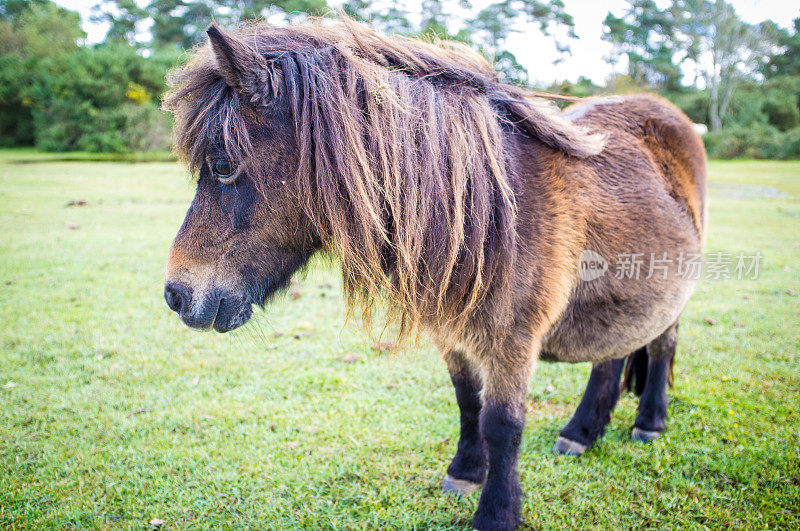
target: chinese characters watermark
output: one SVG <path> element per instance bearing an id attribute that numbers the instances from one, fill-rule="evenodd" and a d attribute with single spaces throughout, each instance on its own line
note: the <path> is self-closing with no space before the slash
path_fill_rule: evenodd
<path id="1" fill-rule="evenodd" d="M 672 256 L 665 252 L 657 253 L 622 253 L 610 260 L 593 250 L 584 250 L 579 257 L 579 277 L 586 282 L 591 282 L 608 274 L 619 280 L 627 279 L 632 280 L 666 279 L 670 277 L 685 280 L 736 280 L 757 279 L 763 263 L 763 256 L 761 252 L 749 253 L 716 252 L 706 255 L 699 253 L 682 253 Z"/>

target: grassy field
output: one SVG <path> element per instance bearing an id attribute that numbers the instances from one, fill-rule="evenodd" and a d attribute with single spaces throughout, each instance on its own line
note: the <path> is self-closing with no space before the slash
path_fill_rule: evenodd
<path id="1" fill-rule="evenodd" d="M 165 255 L 194 190 L 176 163 L 138 163 L 39 161 L 29 153 L 0 159 L 0 526 L 14 528 L 72 527 L 113 528 L 172 527 L 386 529 L 467 529 L 478 498 L 454 499 L 439 492 L 439 484 L 457 441 L 457 411 L 447 372 L 437 353 L 426 345 L 403 353 L 383 352 L 344 318 L 337 272 L 318 266 L 243 329 L 227 335 L 195 333 L 183 327 L 162 300 Z M 800 522 L 800 212 L 800 162 L 712 162 L 708 251 L 764 253 L 759 279 L 703 282 L 682 319 L 668 433 L 650 446 L 628 440 L 637 402 L 630 396 L 622 398 L 604 439 L 578 459 L 553 455 L 552 442 L 579 402 L 589 365 L 542 364 L 532 382 L 520 466 L 525 493 L 523 515 L 526 528 L 743 528 L 798 528 Z"/>

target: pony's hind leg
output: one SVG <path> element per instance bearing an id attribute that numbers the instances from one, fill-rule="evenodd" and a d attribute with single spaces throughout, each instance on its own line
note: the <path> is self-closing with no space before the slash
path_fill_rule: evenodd
<path id="1" fill-rule="evenodd" d="M 577 409 L 569 422 L 560 432 L 554 447 L 555 452 L 566 455 L 580 455 L 590 447 L 603 433 L 610 420 L 612 411 L 618 399 L 620 392 L 619 382 L 624 364 L 624 358 L 594 364 L 590 376 L 585 392 Z"/>
<path id="2" fill-rule="evenodd" d="M 460 412 L 460 435 L 456 453 L 448 468 L 447 473 L 442 483 L 442 489 L 446 492 L 467 496 L 481 486 L 485 478 L 487 466 L 479 424 L 481 408 L 481 382 L 470 366 L 458 351 L 450 351 L 445 356 Z"/>
<path id="3" fill-rule="evenodd" d="M 668 399 L 667 386 L 671 381 L 671 374 L 677 340 L 677 332 L 678 326 L 677 322 L 647 345 L 647 365 L 646 378 L 640 398 L 637 417 L 632 432 L 632 439 L 644 442 L 649 442 L 661 436 L 666 426 Z"/>

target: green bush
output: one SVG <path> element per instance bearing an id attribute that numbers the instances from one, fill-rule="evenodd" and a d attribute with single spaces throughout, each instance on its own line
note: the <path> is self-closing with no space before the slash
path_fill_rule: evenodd
<path id="1" fill-rule="evenodd" d="M 163 150 L 169 148 L 169 119 L 157 108 L 168 63 L 141 56 L 127 44 L 114 43 L 91 48 L 83 48 L 68 56 L 43 61 L 33 89 L 32 110 L 36 147 L 51 151 L 69 151 L 74 150 L 108 152 L 120 152 L 144 150 Z"/>
<path id="2" fill-rule="evenodd" d="M 170 143 L 169 118 L 159 111 L 158 104 L 164 89 L 166 71 L 184 58 L 181 49 L 172 44 L 194 42 L 196 35 L 181 35 L 186 29 L 179 20 L 159 19 L 158 38 L 145 47 L 126 34 L 133 20 L 144 13 L 134 1 L 126 8 L 135 10 L 134 19 L 117 21 L 122 25 L 108 33 L 105 43 L 94 47 L 79 44 L 84 37 L 79 15 L 58 6 L 50 0 L 0 0 L 0 146 L 31 145 L 50 151 L 68 151 L 75 150 L 117 153 L 168 149 Z M 774 58 L 782 67 L 771 71 L 766 77 L 752 76 L 738 84 L 722 118 L 723 130 L 706 135 L 705 142 L 710 156 L 716 158 L 800 158 L 800 77 L 786 60 L 791 54 Z M 616 75 L 603 88 L 582 77 L 575 83 L 564 82 L 552 85 L 549 90 L 563 94 L 583 97 L 611 92 L 623 94 L 651 90 L 629 75 Z M 679 107 L 696 123 L 709 123 L 709 89 L 671 85 L 672 89 L 661 88 L 661 93 Z M 499 67 L 519 80 L 524 77 L 512 55 L 500 55 Z M 297 4 L 281 2 L 282 8 L 292 11 L 318 11 L 323 2 L 313 0 Z M 784 45 L 795 51 L 796 34 Z M 211 12 L 191 15 L 203 19 Z"/>
<path id="3" fill-rule="evenodd" d="M 31 74 L 35 69 L 35 61 L 24 59 L 15 54 L 0 55 L 0 132 L 0 147 L 6 147 L 32 144 L 34 139 L 30 99 L 26 96 L 25 89 L 30 87 L 32 79 Z"/>
<path id="4" fill-rule="evenodd" d="M 708 123 L 708 117 L 709 97 L 707 91 L 688 91 L 682 92 L 667 93 L 662 94 L 679 108 L 695 123 Z"/>
<path id="5" fill-rule="evenodd" d="M 787 131 L 800 125 L 800 76 L 782 76 L 766 81 L 763 86 L 764 98 L 762 108 L 767 118 L 768 122 L 782 131 Z"/>
<path id="6" fill-rule="evenodd" d="M 800 126 L 789 130 L 782 134 L 784 138 L 781 154 L 779 158 L 784 159 L 800 159 Z"/>
<path id="7" fill-rule="evenodd" d="M 58 58 L 74 53 L 78 48 L 77 40 L 85 37 L 79 15 L 46 0 L 27 1 L 29 2 L 0 0 L 0 146 L 32 145 L 34 138 L 32 86 L 39 75 L 41 62 L 45 57 Z"/>
<path id="8" fill-rule="evenodd" d="M 727 159 L 740 158 L 767 159 L 791 159 L 800 158 L 800 127 L 783 132 L 767 124 L 755 124 L 748 127 L 732 127 L 724 129 L 717 133 L 708 133 L 703 137 L 709 158 Z"/>
<path id="9" fill-rule="evenodd" d="M 143 105 L 127 104 L 122 107 L 121 111 L 125 118 L 125 137 L 126 151 L 157 151 L 168 150 L 171 146 L 171 130 L 172 122 L 170 116 L 154 104 Z"/>

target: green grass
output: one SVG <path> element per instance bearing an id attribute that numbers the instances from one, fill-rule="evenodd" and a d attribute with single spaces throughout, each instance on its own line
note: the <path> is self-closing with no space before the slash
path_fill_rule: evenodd
<path id="1" fill-rule="evenodd" d="M 175 160 L 174 155 L 168 151 L 157 151 L 122 153 L 105 153 L 78 151 L 52 152 L 45 152 L 29 147 L 22 147 L 18 148 L 8 148 L 0 149 L 0 163 L 4 162 L 13 164 L 20 163 L 53 162 L 74 162 L 78 161 L 87 162 L 163 162 Z"/>
<path id="2" fill-rule="evenodd" d="M 5 153 L 0 160 L 0 208 L 0 385 L 17 384 L 0 390 L 0 526 L 13 528 L 74 527 L 147 527 L 152 519 L 162 519 L 167 527 L 467 529 L 478 498 L 455 499 L 439 493 L 439 482 L 454 451 L 458 433 L 455 401 L 444 364 L 429 345 L 398 354 L 378 352 L 355 326 L 346 324 L 337 273 L 317 265 L 297 283 L 299 298 L 281 297 L 243 329 L 228 335 L 200 334 L 182 327 L 161 299 L 165 254 L 193 193 L 185 173 L 176 163 L 40 162 L 29 152 L 24 163 Z M 798 528 L 800 519 L 800 298 L 800 233 L 800 162 L 712 162 L 708 251 L 761 251 L 766 258 L 759 280 L 703 282 L 682 319 L 669 428 L 663 439 L 646 446 L 628 440 L 637 402 L 630 396 L 621 399 L 605 437 L 580 459 L 560 457 L 550 451 L 557 434 L 576 407 L 587 377 L 589 365 L 541 364 L 532 382 L 520 466 L 525 493 L 523 515 L 526 528 L 724 527 Z M 87 201 L 86 206 L 66 207 L 78 198 Z"/>

